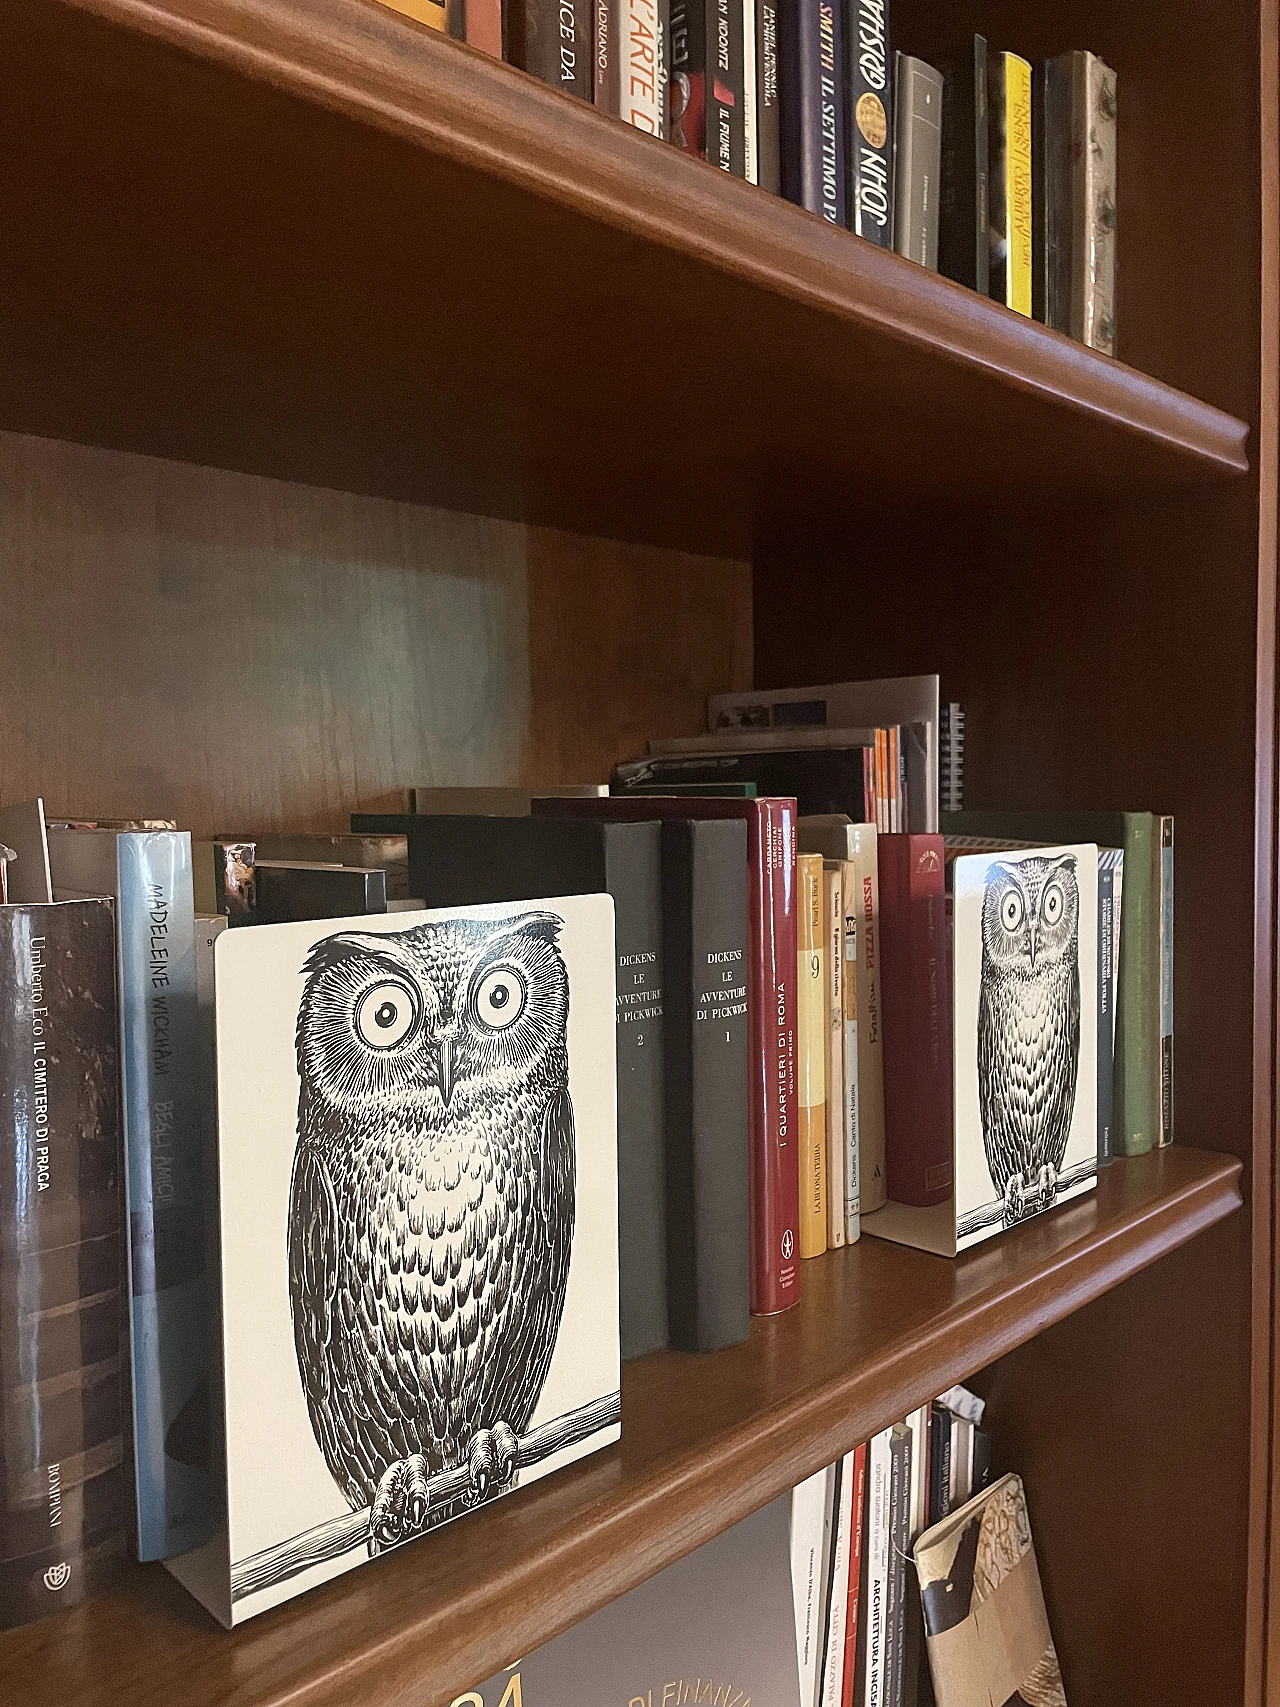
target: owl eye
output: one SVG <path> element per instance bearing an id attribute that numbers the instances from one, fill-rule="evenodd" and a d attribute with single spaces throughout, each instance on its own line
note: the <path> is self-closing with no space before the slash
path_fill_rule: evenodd
<path id="1" fill-rule="evenodd" d="M 481 1024 L 490 1030 L 501 1030 L 517 1021 L 525 1008 L 527 991 L 523 976 L 513 967 L 506 965 L 490 969 L 476 986 L 473 998 L 474 1011 Z"/>
<path id="2" fill-rule="evenodd" d="M 364 993 L 356 1007 L 355 1026 L 359 1037 L 367 1046 L 377 1049 L 390 1049 L 403 1044 L 416 1028 L 419 1017 L 418 995 L 406 984 L 389 979 L 378 982 Z"/>
<path id="3" fill-rule="evenodd" d="M 1017 891 L 1012 889 L 1007 891 L 1002 900 L 1000 914 L 1002 924 L 1005 930 L 1011 933 L 1019 929 L 1023 921 L 1024 913 L 1022 898 Z"/>
<path id="4" fill-rule="evenodd" d="M 1045 923 L 1051 926 L 1056 925 L 1062 917 L 1064 905 L 1064 897 L 1061 887 L 1056 883 L 1051 883 L 1046 889 L 1042 898 L 1041 911 Z"/>

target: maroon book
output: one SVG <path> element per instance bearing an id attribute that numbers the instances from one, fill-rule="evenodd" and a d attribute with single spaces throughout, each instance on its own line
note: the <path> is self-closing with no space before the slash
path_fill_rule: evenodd
<path id="1" fill-rule="evenodd" d="M 796 914 L 796 809 L 794 799 L 744 799 L 677 796 L 615 797 L 534 799 L 534 814 L 604 815 L 634 820 L 669 818 L 739 818 L 747 822 L 748 898 L 750 949 L 748 992 L 750 1031 L 750 1123 L 751 1313 L 776 1314 L 798 1302 L 801 1287 L 798 1238 L 799 1198 L 796 1086 L 797 927 Z"/>
<path id="2" fill-rule="evenodd" d="M 887 1185 L 890 1200 L 921 1208 L 945 1201 L 953 1191 L 952 1020 L 942 837 L 922 834 L 881 834 L 878 838 Z"/>

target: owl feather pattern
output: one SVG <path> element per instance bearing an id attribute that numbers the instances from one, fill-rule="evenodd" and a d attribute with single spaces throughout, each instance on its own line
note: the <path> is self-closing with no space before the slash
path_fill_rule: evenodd
<path id="1" fill-rule="evenodd" d="M 529 1423 L 548 1374 L 564 1303 L 574 1229 L 575 1141 L 567 1055 L 568 975 L 557 943 L 562 921 L 552 913 L 532 912 L 502 920 L 448 919 L 395 934 L 340 933 L 318 943 L 307 960 L 296 1035 L 300 1093 L 290 1206 L 289 1268 L 295 1348 L 312 1427 L 328 1468 L 354 1509 L 370 1505 L 372 1545 L 390 1545 L 453 1511 L 430 1511 L 427 1483 L 441 1471 L 470 1466 L 473 1502 L 514 1480 L 515 1441 Z"/>
<path id="2" fill-rule="evenodd" d="M 987 873 L 982 906 L 982 958 L 977 1035 L 978 1089 L 986 1160 L 1007 1224 L 1053 1203 L 1072 1124 L 1080 1050 L 1079 894 L 1075 855 L 1067 854 L 993 863 Z"/>

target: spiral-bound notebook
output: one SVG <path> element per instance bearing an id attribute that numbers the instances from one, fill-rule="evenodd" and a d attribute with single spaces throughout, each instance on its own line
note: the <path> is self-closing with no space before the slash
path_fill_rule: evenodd
<path id="1" fill-rule="evenodd" d="M 1044 1601 L 1021 1478 L 1009 1474 L 920 1536 L 913 1547 L 923 1604 L 929 1663 L 938 1707 L 1066 1707 L 1065 1695 Z"/>

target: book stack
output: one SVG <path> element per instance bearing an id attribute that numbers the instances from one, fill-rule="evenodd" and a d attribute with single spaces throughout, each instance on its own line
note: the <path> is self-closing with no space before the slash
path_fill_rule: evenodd
<path id="1" fill-rule="evenodd" d="M 775 192 L 821 217 L 1105 352 L 1114 353 L 1116 338 L 1117 82 L 1115 72 L 1087 50 L 1066 53 L 1035 66 L 1014 51 L 990 49 L 982 35 L 966 37 L 936 66 L 891 46 L 890 0 L 801 0 L 780 9 L 773 0 L 510 0 L 504 37 L 500 0 L 383 0 L 393 9 L 477 46 L 728 173 Z"/>
<path id="2" fill-rule="evenodd" d="M 983 1427 L 984 1401 L 958 1385 L 799 1485 L 791 1494 L 791 1570 L 801 1707 L 934 1707 L 963 1707 L 972 1701 L 1062 1701 L 1061 1678 L 1042 1598 L 1022 1483 L 1013 1474 L 993 1481 L 991 1437 Z"/>

